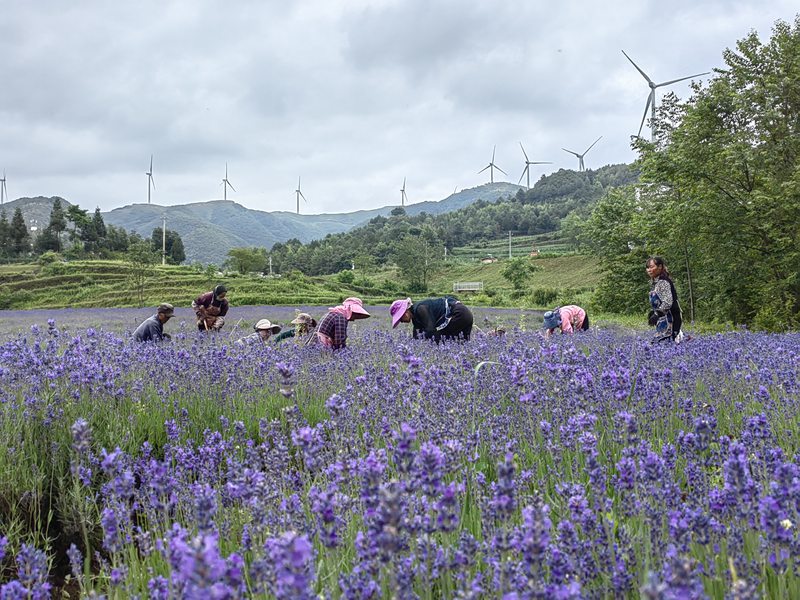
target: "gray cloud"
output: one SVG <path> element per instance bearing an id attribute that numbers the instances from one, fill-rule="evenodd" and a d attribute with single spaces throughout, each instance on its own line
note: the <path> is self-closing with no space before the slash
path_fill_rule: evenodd
<path id="1" fill-rule="evenodd" d="M 755 28 L 765 38 L 776 19 L 792 20 L 796 9 L 785 0 L 658 3 L 627 0 L 610 5 L 569 0 L 556 5 L 506 0 L 474 4 L 445 0 L 304 0 L 297 2 L 240 2 L 226 6 L 207 0 L 170 2 L 112 3 L 96 0 L 70 5 L 61 2 L 5 3 L 0 28 L 0 169 L 6 170 L 11 197 L 58 194 L 85 207 L 106 209 L 146 200 L 146 176 L 150 153 L 154 154 L 155 203 L 178 204 L 219 198 L 226 161 L 237 192 L 228 196 L 250 208 L 293 211 L 296 180 L 301 174 L 309 212 L 336 212 L 397 202 L 404 176 L 411 201 L 436 199 L 486 181 L 482 169 L 497 144 L 497 162 L 516 183 L 522 168 L 521 140 L 532 160 L 553 160 L 549 170 L 575 166 L 575 159 L 559 148 L 583 149 L 601 134 L 603 139 L 586 158 L 588 167 L 633 160 L 628 137 L 637 130 L 649 89 L 620 52 L 623 47 L 657 82 L 720 67 L 722 52 Z M 673 91 L 686 98 L 689 86 L 679 83 Z"/>

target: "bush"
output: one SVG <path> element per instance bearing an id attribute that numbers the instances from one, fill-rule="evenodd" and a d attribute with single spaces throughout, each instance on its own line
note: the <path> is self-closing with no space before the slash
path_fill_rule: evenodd
<path id="1" fill-rule="evenodd" d="M 531 300 L 534 305 L 541 306 L 549 306 L 555 303 L 559 295 L 559 291 L 557 289 L 549 288 L 535 288 L 531 295 Z"/>
<path id="2" fill-rule="evenodd" d="M 39 256 L 38 261 L 39 265 L 48 265 L 57 262 L 61 262 L 61 256 L 56 252 L 49 250 Z"/>
<path id="3" fill-rule="evenodd" d="M 352 270 L 342 270 L 336 276 L 338 281 L 343 284 L 347 285 L 352 284 L 355 280 L 355 275 Z"/>

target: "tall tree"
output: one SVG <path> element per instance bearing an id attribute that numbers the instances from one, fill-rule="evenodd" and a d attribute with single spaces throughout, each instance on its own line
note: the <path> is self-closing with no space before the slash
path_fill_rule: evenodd
<path id="1" fill-rule="evenodd" d="M 9 223 L 4 209 L 0 211 L 0 258 L 6 258 L 10 256 L 12 252 L 12 242 Z"/>
<path id="2" fill-rule="evenodd" d="M 16 207 L 10 224 L 11 252 L 13 256 L 25 256 L 30 252 L 31 244 L 31 238 L 20 207 Z"/>
<path id="3" fill-rule="evenodd" d="M 130 244 L 126 258 L 126 262 L 128 263 L 130 280 L 138 299 L 139 306 L 143 306 L 144 294 L 147 282 L 155 271 L 155 265 L 158 259 L 157 254 L 153 251 L 151 243 L 140 238 Z"/>
<path id="4" fill-rule="evenodd" d="M 394 260 L 408 284 L 410 292 L 427 292 L 428 279 L 439 265 L 438 255 L 440 254 L 436 249 L 442 249 L 420 235 L 406 235 L 394 244 Z"/>
<path id="5" fill-rule="evenodd" d="M 185 252 L 182 240 L 179 234 L 175 231 L 167 229 L 165 238 L 162 238 L 162 228 L 158 227 L 153 230 L 151 237 L 151 242 L 156 252 L 160 254 L 162 250 L 162 243 L 165 243 L 166 261 L 171 264 L 180 264 L 186 259 Z"/>
<path id="6" fill-rule="evenodd" d="M 792 25 L 777 21 L 769 41 L 763 44 L 753 32 L 722 54 L 727 68 L 718 70 L 706 86 L 693 85 L 693 96 L 683 103 L 670 93 L 662 100 L 654 127 L 655 141 L 636 140 L 633 145 L 639 152 L 642 184 L 608 195 L 597 204 L 583 231 L 583 239 L 601 256 L 605 277 L 598 290 L 599 304 L 605 308 L 633 310 L 644 294 L 644 260 L 649 253 L 665 256 L 685 309 L 707 320 L 731 321 L 776 330 L 800 325 L 800 163 L 800 96 L 797 92 L 800 75 L 800 15 Z"/>
<path id="7" fill-rule="evenodd" d="M 47 227 L 56 239 L 56 251 L 61 251 L 61 241 L 60 237 L 62 232 L 64 232 L 67 226 L 67 218 L 60 200 L 60 198 L 56 197 L 51 210 L 49 223 Z"/>

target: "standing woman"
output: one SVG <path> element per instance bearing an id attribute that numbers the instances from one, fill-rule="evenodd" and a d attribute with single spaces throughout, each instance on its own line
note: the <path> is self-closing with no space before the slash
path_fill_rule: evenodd
<path id="1" fill-rule="evenodd" d="M 679 341 L 683 338 L 681 333 L 682 319 L 677 293 L 663 258 L 659 256 L 653 256 L 646 261 L 646 270 L 651 282 L 651 288 L 649 296 L 651 309 L 648 319 L 649 324 L 656 328 L 655 342 L 662 341 Z"/>

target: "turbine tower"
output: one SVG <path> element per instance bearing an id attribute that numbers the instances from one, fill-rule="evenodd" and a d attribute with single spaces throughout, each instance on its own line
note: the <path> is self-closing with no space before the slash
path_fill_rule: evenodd
<path id="1" fill-rule="evenodd" d="M 494 169 L 496 169 L 502 173 L 508 175 L 503 170 L 494 164 L 496 145 L 493 148 L 493 153 L 491 162 L 485 167 L 478 172 L 479 174 L 486 170 L 486 169 L 490 169 L 490 182 L 494 184 L 493 173 Z"/>
<path id="2" fill-rule="evenodd" d="M 1 207 L 4 203 L 6 195 L 7 197 L 6 176 L 5 171 L 4 169 L 2 178 L 0 178 L 0 205 Z"/>
<path id="3" fill-rule="evenodd" d="M 653 82 L 649 76 L 622 50 L 624 55 L 644 78 L 648 83 L 650 90 L 640 126 L 637 135 L 639 138 L 649 109 L 651 110 L 651 141 L 654 141 L 654 126 L 656 119 L 656 97 L 655 92 L 656 88 L 670 85 L 682 81 L 708 74 L 710 72 L 705 72 L 660 83 Z"/>
<path id="4" fill-rule="evenodd" d="M 227 161 L 226 163 L 225 176 L 222 181 L 222 184 L 224 188 L 224 200 L 227 200 L 227 188 L 230 187 L 235 193 L 235 189 L 229 181 L 228 178 L 228 170 Z"/>
<path id="5" fill-rule="evenodd" d="M 519 184 L 523 177 L 527 175 L 527 189 L 530 190 L 530 165 L 545 164 L 552 164 L 551 162 L 535 161 L 529 161 L 528 157 L 520 141 L 520 146 L 525 157 L 525 168 L 518 182 Z"/>
<path id="6" fill-rule="evenodd" d="M 302 198 L 307 204 L 307 200 L 303 194 L 300 188 L 300 177 L 298 177 L 298 185 L 296 191 L 295 189 L 296 194 L 297 208 L 296 208 L 298 216 L 300 213 L 300 205 L 299 201 L 302 196 Z"/>
<path id="7" fill-rule="evenodd" d="M 153 156 L 151 153 L 150 169 L 146 174 L 148 177 L 148 204 L 152 203 L 151 202 L 151 184 L 153 190 L 155 187 L 153 176 Z"/>
<path id="8" fill-rule="evenodd" d="M 405 189 L 406 185 L 406 178 L 404 177 L 403 185 L 400 191 L 401 191 L 401 206 L 404 207 L 407 200 L 407 197 Z"/>
<path id="9" fill-rule="evenodd" d="M 562 151 L 563 150 L 574 155 L 578 158 L 579 162 L 579 166 L 578 171 L 581 172 L 585 170 L 584 159 L 585 154 L 603 137 L 599 136 L 583 153 L 578 153 L 567 149 L 562 147 Z"/>

